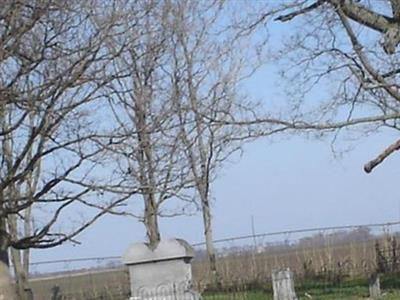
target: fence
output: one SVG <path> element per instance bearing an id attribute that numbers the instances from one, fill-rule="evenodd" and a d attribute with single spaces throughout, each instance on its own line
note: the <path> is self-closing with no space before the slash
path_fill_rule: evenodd
<path id="1" fill-rule="evenodd" d="M 377 270 L 382 271 L 397 271 L 399 264 L 399 245 L 397 241 L 400 236 L 400 221 L 392 223 L 318 228 L 314 228 L 252 235 L 216 240 L 215 244 L 218 255 L 218 267 L 221 279 L 225 285 L 242 284 L 252 284 L 263 283 L 270 278 L 272 270 L 285 268 L 289 267 L 295 274 L 297 278 L 314 279 L 322 279 L 335 282 L 348 278 L 365 277 Z M 198 257 L 194 263 L 195 275 L 199 284 L 205 286 L 209 285 L 207 264 L 204 263 L 205 251 L 203 243 L 194 244 L 197 251 Z"/>
<path id="2" fill-rule="evenodd" d="M 358 280 L 358 283 L 367 288 L 367 276 L 376 271 L 391 273 L 399 271 L 400 257 L 400 222 L 393 223 L 317 228 L 257 234 L 221 239 L 214 242 L 217 249 L 220 283 L 219 287 L 213 287 L 210 279 L 204 242 L 193 244 L 196 252 L 193 268 L 197 289 L 203 292 L 203 298 L 216 298 L 220 293 L 233 295 L 237 298 L 243 297 L 247 299 L 254 290 L 270 293 L 271 289 L 270 279 L 272 270 L 289 267 L 295 274 L 297 289 L 305 293 L 315 289 L 340 287 L 340 291 L 353 290 L 350 280 Z M 54 298 L 43 296 L 38 299 L 126 299 L 129 294 L 129 281 L 127 271 L 121 264 L 118 257 L 92 257 L 94 258 L 38 262 L 32 263 L 32 284 L 34 291 L 50 291 Z M 38 274 L 40 270 L 59 270 L 52 273 Z M 85 295 L 75 296 L 77 290 L 85 291 Z M 56 298 L 57 294 L 64 298 Z"/>

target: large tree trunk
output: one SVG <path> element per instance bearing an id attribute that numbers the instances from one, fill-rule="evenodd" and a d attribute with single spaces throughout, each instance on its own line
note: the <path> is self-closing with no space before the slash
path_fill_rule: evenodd
<path id="1" fill-rule="evenodd" d="M 4 234 L 6 228 L 6 224 L 4 219 L 0 219 L 0 300 L 17 300 L 13 283 L 12 279 L 9 272 L 9 266 L 8 247 L 7 240 Z"/>
<path id="2" fill-rule="evenodd" d="M 16 292 L 19 300 L 30 300 L 32 299 L 32 295 L 31 291 L 29 287 L 28 278 L 28 272 L 26 267 L 23 263 L 21 256 L 21 252 L 20 250 L 12 249 L 11 252 L 12 259 L 15 275 Z"/>
<path id="3" fill-rule="evenodd" d="M 11 276 L 10 277 L 8 266 L 2 261 L 0 261 L 0 300 L 17 300 Z"/>
<path id="4" fill-rule="evenodd" d="M 28 249 L 24 251 L 12 248 L 11 249 L 10 253 L 15 276 L 15 287 L 17 295 L 19 300 L 31 300 L 31 295 L 28 281 L 29 263 L 29 258 L 27 261 L 25 256 L 29 254 Z M 8 231 L 12 238 L 12 239 L 17 240 L 18 238 L 18 224 L 17 215 L 13 214 L 8 216 L 7 221 L 7 225 Z M 30 223 L 30 207 L 25 211 L 24 218 L 25 216 L 24 225 L 24 236 L 29 236 L 31 231 L 27 232 L 25 231 L 30 228 L 30 225 L 25 223 Z M 11 194 L 10 192 L 9 199 L 18 199 L 17 192 L 13 186 Z"/>

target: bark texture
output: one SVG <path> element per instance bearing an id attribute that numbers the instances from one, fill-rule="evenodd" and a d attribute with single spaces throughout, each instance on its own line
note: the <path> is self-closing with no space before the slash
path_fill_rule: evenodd
<path id="1" fill-rule="evenodd" d="M 17 300 L 11 277 L 8 271 L 8 267 L 7 264 L 2 261 L 0 261 L 0 300 Z"/>

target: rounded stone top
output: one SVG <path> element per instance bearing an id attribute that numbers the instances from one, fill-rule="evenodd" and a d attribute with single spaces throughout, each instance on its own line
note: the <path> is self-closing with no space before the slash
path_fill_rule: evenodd
<path id="1" fill-rule="evenodd" d="M 168 239 L 164 240 L 161 240 L 154 250 L 150 248 L 147 243 L 135 243 L 131 245 L 123 255 L 122 258 L 123 263 L 127 265 L 139 264 L 141 263 L 152 262 L 176 259 L 193 258 L 194 254 L 193 248 L 184 240 L 180 239 Z"/>

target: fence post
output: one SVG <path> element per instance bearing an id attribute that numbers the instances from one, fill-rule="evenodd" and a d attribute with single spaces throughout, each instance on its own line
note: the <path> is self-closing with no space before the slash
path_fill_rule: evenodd
<path id="1" fill-rule="evenodd" d="M 275 300 L 296 300 L 298 299 L 295 292 L 294 287 L 293 273 L 291 272 L 289 268 L 285 269 L 287 270 L 277 270 L 272 272 L 273 298 Z"/>

